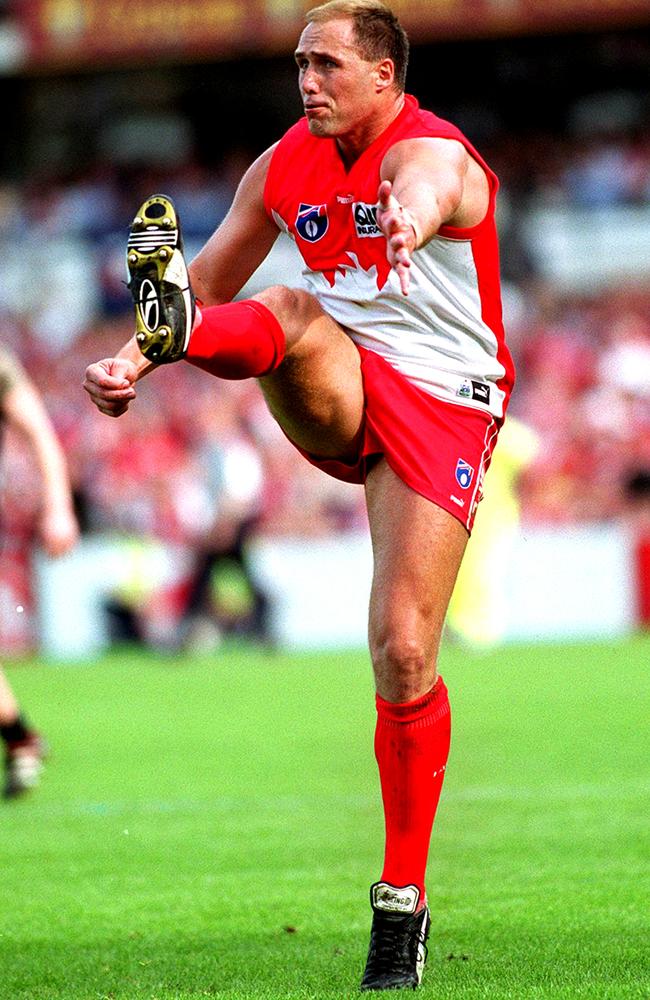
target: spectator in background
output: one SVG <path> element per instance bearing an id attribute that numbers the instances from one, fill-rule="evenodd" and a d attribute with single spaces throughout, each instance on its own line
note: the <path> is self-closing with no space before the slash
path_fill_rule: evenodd
<path id="1" fill-rule="evenodd" d="M 447 625 L 454 637 L 477 649 L 488 649 L 499 644 L 506 636 L 508 623 L 508 584 L 511 574 L 513 550 L 520 522 L 521 506 L 519 497 L 521 477 L 534 458 L 540 447 L 539 437 L 525 424 L 510 415 L 500 434 L 500 446 L 495 452 L 490 469 L 490 488 L 482 501 L 480 514 L 458 575 L 448 612 Z"/>
<path id="2" fill-rule="evenodd" d="M 640 627 L 650 631 L 650 460 L 646 466 L 632 470 L 625 484 L 626 492 L 629 499 L 628 522 L 633 547 L 636 582 L 637 605 L 636 610 L 637 621 Z"/>
<path id="3" fill-rule="evenodd" d="M 191 647 L 199 644 L 205 624 L 216 626 L 217 633 L 235 630 L 267 645 L 271 639 L 268 616 L 268 599 L 251 570 L 247 553 L 247 544 L 256 527 L 261 511 L 264 483 L 264 471 L 260 455 L 247 434 L 233 398 L 223 396 L 217 409 L 210 400 L 201 408 L 198 418 L 202 433 L 198 451 L 199 467 L 205 470 L 211 509 L 198 541 L 198 552 L 190 581 L 187 600 L 181 620 L 181 642 Z M 231 616 L 214 609 L 214 575 L 220 567 L 233 568 L 239 573 L 250 595 L 250 608 Z"/>
<path id="4" fill-rule="evenodd" d="M 16 359 L 4 350 L 0 350 L 0 420 L 23 436 L 31 449 L 42 480 L 42 496 L 39 531 L 46 552 L 53 557 L 62 555 L 74 546 L 78 536 L 78 529 L 64 455 L 38 392 Z M 29 725 L 21 711 L 4 673 L 0 669 L 0 735 L 5 747 L 5 774 L 4 797 L 14 797 L 34 786 L 38 781 L 44 754 L 44 744 L 40 735 Z"/>

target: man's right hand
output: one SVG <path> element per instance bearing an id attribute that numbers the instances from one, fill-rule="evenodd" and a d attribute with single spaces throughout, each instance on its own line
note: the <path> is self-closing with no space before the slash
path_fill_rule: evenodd
<path id="1" fill-rule="evenodd" d="M 137 365 L 132 361 L 125 358 L 107 358 L 90 365 L 87 369 L 83 386 L 100 412 L 113 417 L 117 417 L 127 411 L 130 402 L 136 397 L 136 391 L 134 385 L 139 373 Z"/>
<path id="2" fill-rule="evenodd" d="M 411 213 L 404 209 L 393 193 L 393 184 L 388 180 L 383 180 L 379 187 L 378 196 L 377 222 L 386 237 L 386 250 L 388 261 L 398 276 L 402 293 L 405 297 L 409 294 L 411 255 L 417 244 L 417 231 Z"/>

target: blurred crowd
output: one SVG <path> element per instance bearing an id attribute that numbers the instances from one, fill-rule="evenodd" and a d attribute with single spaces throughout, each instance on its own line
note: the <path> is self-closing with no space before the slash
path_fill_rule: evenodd
<path id="1" fill-rule="evenodd" d="M 534 523 L 559 524 L 602 521 L 629 516 L 634 505 L 630 483 L 643 470 L 650 471 L 650 290 L 637 286 L 621 287 L 590 295 L 560 295 L 542 285 L 526 298 L 523 311 L 511 325 L 512 343 L 518 370 L 518 383 L 511 410 L 537 432 L 541 444 L 536 458 L 520 484 L 523 520 Z"/>
<path id="2" fill-rule="evenodd" d="M 543 132 L 530 135 L 499 136 L 498 144 L 488 154 L 502 182 L 512 194 L 539 207 L 558 206 L 592 209 L 626 205 L 647 205 L 650 201 L 650 134 L 644 127 L 621 134 L 607 129 L 575 137 L 564 137 Z"/>
<path id="3" fill-rule="evenodd" d="M 209 170 L 190 159 L 172 169 L 107 166 L 72 177 L 39 177 L 26 185 L 0 184 L 0 316 L 3 342 L 14 349 L 41 390 L 68 457 L 83 531 L 162 538 L 200 555 L 233 551 L 237 559 L 250 535 L 319 536 L 362 528 L 366 518 L 360 489 L 320 475 L 290 446 L 269 415 L 254 383 L 221 383 L 184 364 L 169 366 L 142 381 L 130 413 L 115 421 L 94 411 L 80 386 L 86 364 L 111 354 L 132 332 L 123 258 L 125 237 L 133 210 L 151 191 L 162 190 L 176 198 L 190 257 L 224 215 L 244 166 L 244 156 L 233 151 L 219 171 Z M 574 293 L 549 287 L 535 271 L 534 261 L 512 262 L 517 247 L 504 248 L 508 332 L 519 375 L 512 411 L 538 434 L 542 447 L 521 482 L 522 517 L 526 522 L 564 524 L 631 517 L 635 508 L 634 482 L 650 471 L 650 290 L 636 284 Z M 623 136 L 603 135 L 590 142 L 512 140 L 487 153 L 504 181 L 504 195 L 512 213 L 523 200 L 585 208 L 650 204 L 650 139 L 630 132 Z M 17 441 L 7 438 L 3 456 L 2 503 L 6 556 L 26 551 L 39 498 L 33 475 Z"/>

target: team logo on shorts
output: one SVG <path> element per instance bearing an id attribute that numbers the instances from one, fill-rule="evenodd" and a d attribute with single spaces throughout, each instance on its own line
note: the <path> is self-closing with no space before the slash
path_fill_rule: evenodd
<path id="1" fill-rule="evenodd" d="M 455 477 L 458 484 L 462 489 L 468 489 L 472 482 L 474 474 L 474 468 L 462 459 L 459 459 L 455 471 Z"/>
<path id="2" fill-rule="evenodd" d="M 321 239 L 327 231 L 329 224 L 326 204 L 322 204 L 317 206 L 303 203 L 300 203 L 295 223 L 296 230 L 301 237 L 307 241 L 314 243 Z"/>

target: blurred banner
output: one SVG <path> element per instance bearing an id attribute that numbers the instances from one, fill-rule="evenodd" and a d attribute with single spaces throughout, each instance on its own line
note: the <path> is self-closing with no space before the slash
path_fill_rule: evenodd
<path id="1" fill-rule="evenodd" d="M 302 13 L 315 5 L 307 0 L 9 0 L 8 8 L 22 37 L 23 67 L 37 69 L 86 67 L 143 59 L 150 60 L 195 59 L 250 53 L 290 51 L 303 25 Z M 392 5 L 415 42 L 449 38 L 616 26 L 650 21 L 649 0 L 393 0 Z"/>
<path id="2" fill-rule="evenodd" d="M 487 589 L 481 587 L 473 609 L 481 621 L 472 620 L 470 629 L 460 628 L 460 617 L 450 619 L 451 633 L 474 648 L 487 648 L 506 642 L 554 641 L 611 639 L 632 634 L 639 623 L 632 539 L 624 529 L 614 526 L 585 525 L 559 529 L 527 528 L 524 534 L 516 529 L 505 573 L 495 561 L 488 568 L 492 592 L 487 607 L 478 606 Z M 168 594 L 184 569 L 181 551 L 151 540 L 97 536 L 84 538 L 79 547 L 60 560 L 37 557 L 35 566 L 40 652 L 54 659 L 87 659 L 109 648 L 110 641 L 105 602 L 132 578 L 134 569 L 150 589 L 146 599 L 155 621 L 156 642 L 170 641 L 178 624 Z M 275 642 L 284 649 L 364 648 L 367 641 L 367 611 L 372 574 L 372 553 L 366 532 L 322 539 L 259 539 L 253 543 L 251 565 L 271 600 L 271 629 Z"/>

